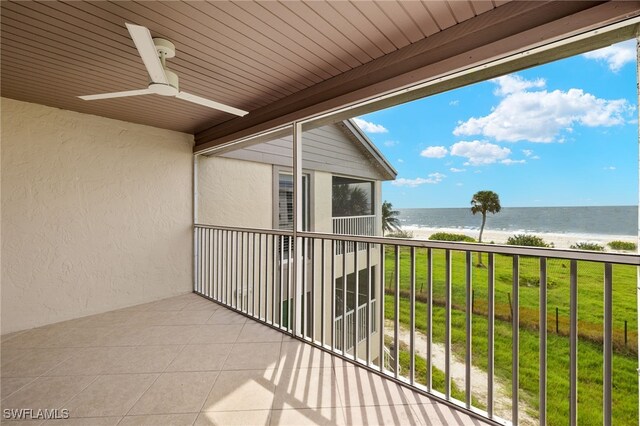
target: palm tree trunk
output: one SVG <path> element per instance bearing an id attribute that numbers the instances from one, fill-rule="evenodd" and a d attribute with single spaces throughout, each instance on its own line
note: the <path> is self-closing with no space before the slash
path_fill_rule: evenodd
<path id="1" fill-rule="evenodd" d="M 486 221 L 486 213 L 483 212 L 482 219 L 481 227 L 478 240 L 478 244 L 482 242 L 482 236 Z M 478 251 L 478 265 L 482 266 L 483 265 L 482 258 L 482 253 Z"/>

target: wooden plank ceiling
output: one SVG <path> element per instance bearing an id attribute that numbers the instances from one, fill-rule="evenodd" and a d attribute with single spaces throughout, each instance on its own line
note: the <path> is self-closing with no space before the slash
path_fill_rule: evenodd
<path id="1" fill-rule="evenodd" d="M 10 98 L 195 134 L 197 153 L 230 140 L 353 103 L 432 78 L 567 37 L 640 15 L 640 1 L 468 1 L 462 0 L 294 1 L 1 1 L 1 95 Z M 153 36 L 168 39 L 176 45 L 176 57 L 168 60 L 168 66 L 180 76 L 180 89 L 251 112 L 241 118 L 170 97 L 151 95 L 85 102 L 76 96 L 145 88 L 148 83 L 147 73 L 126 28 L 125 22 L 148 26 Z"/>
<path id="2" fill-rule="evenodd" d="M 177 54 L 167 65 L 180 76 L 180 89 L 246 110 L 254 111 L 403 48 L 502 5 L 504 1 L 447 1 L 306 2 L 298 1 L 266 2 L 190 1 L 39 2 L 1 1 L 1 93 L 4 97 L 191 133 L 196 133 L 234 118 L 230 115 L 176 99 L 152 95 L 96 101 L 78 100 L 78 95 L 146 88 L 148 77 L 124 23 L 129 22 L 148 27 L 154 37 L 164 37 L 176 45 Z"/>

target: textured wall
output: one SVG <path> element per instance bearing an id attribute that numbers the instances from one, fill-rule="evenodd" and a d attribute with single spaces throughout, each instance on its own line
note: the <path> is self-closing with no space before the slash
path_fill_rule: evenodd
<path id="1" fill-rule="evenodd" d="M 272 193 L 273 169 L 272 165 L 226 158 L 198 156 L 198 180 L 197 184 L 198 192 L 198 223 L 214 225 L 273 229 L 272 216 L 273 197 Z"/>
<path id="2" fill-rule="evenodd" d="M 136 304 L 190 291 L 192 284 L 192 136 L 180 133 L 2 98 L 1 182 L 2 288 L 2 334 Z"/>

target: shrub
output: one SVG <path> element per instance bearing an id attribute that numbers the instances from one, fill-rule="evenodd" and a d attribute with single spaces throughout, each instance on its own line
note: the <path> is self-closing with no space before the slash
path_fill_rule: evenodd
<path id="1" fill-rule="evenodd" d="M 401 230 L 399 230 L 395 232 L 388 233 L 384 236 L 394 238 L 401 238 L 410 239 L 414 238 L 414 236 L 413 232 L 409 231 Z"/>
<path id="2" fill-rule="evenodd" d="M 527 246 L 532 247 L 552 247 L 552 245 L 546 243 L 542 238 L 535 235 L 515 234 L 507 239 L 507 245 Z"/>
<path id="3" fill-rule="evenodd" d="M 637 247 L 636 243 L 616 240 L 616 241 L 609 242 L 607 245 L 612 249 L 614 250 L 631 251 L 636 251 Z"/>
<path id="4" fill-rule="evenodd" d="M 570 246 L 571 249 L 587 250 L 594 251 L 604 251 L 604 246 L 601 245 L 596 243 L 582 242 L 580 242 Z"/>
<path id="5" fill-rule="evenodd" d="M 433 233 L 429 238 L 429 240 L 443 241 L 460 242 L 475 242 L 477 241 L 473 238 L 463 234 L 459 234 L 443 232 Z"/>

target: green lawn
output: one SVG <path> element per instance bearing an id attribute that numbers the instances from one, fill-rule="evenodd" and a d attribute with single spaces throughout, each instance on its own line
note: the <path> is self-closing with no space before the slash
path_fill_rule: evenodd
<path id="1" fill-rule="evenodd" d="M 603 267 L 597 264 L 580 261 L 578 283 L 579 287 L 578 302 L 580 339 L 579 344 L 579 424 L 602 424 L 602 287 Z M 635 299 L 636 271 L 634 267 L 614 267 L 614 322 L 617 333 L 614 360 L 614 376 L 613 413 L 616 424 L 638 424 L 637 351 L 637 327 Z M 569 261 L 548 260 L 549 287 L 548 292 L 549 320 L 548 349 L 548 416 L 550 425 L 566 424 L 568 412 L 568 393 L 569 343 L 567 338 L 569 287 Z M 522 323 L 520 334 L 520 377 L 521 399 L 534 409 L 530 414 L 537 418 L 538 399 L 538 313 L 539 289 L 537 285 L 538 259 L 521 258 L 520 308 Z M 511 325 L 507 320 L 509 316 L 508 294 L 512 291 L 512 259 L 506 256 L 496 256 L 496 296 L 495 353 L 496 376 L 508 383 L 511 379 Z M 487 344 L 487 320 L 486 315 L 487 287 L 487 270 L 473 266 L 473 287 L 475 291 L 475 314 L 473 318 L 473 363 L 486 370 Z M 454 352 L 463 358 L 465 337 L 465 316 L 464 254 L 455 252 L 453 256 L 452 277 L 452 341 Z M 442 342 L 444 338 L 444 308 L 438 303 L 444 300 L 444 251 L 434 251 L 433 267 L 434 285 L 434 341 Z M 421 285 L 424 297 L 426 274 L 426 250 L 416 250 L 416 290 L 420 299 Z M 401 252 L 401 290 L 409 290 L 410 262 L 408 249 Z M 426 304 L 418 301 L 416 305 L 416 329 L 426 331 Z M 388 247 L 386 259 L 386 287 L 392 286 L 395 261 L 393 253 Z M 409 300 L 401 297 L 400 322 L 409 325 Z M 388 295 L 385 300 L 386 318 L 393 318 L 393 299 Z M 560 316 L 560 334 L 555 334 L 555 309 L 557 305 Z M 629 342 L 625 348 L 623 330 L 625 318 L 628 322 Z"/>

